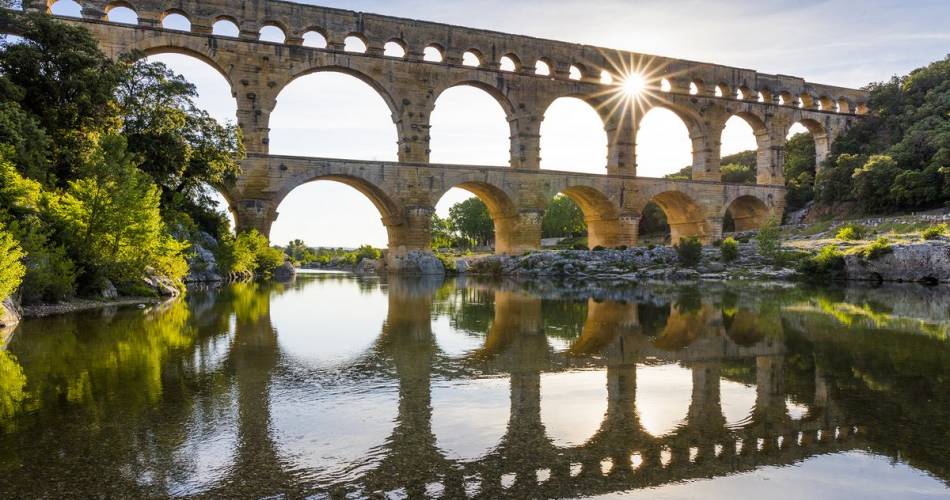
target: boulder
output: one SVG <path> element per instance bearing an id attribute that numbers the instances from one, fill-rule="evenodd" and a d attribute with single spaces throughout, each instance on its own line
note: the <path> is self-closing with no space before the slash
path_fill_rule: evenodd
<path id="1" fill-rule="evenodd" d="M 119 296 L 119 292 L 111 281 L 105 280 L 100 289 L 99 294 L 102 299 L 107 300 L 116 300 Z"/>
<path id="2" fill-rule="evenodd" d="M 211 249 L 218 247 L 217 241 L 210 235 L 201 231 L 195 238 L 192 244 L 192 253 L 188 260 L 189 268 L 189 274 L 183 279 L 187 283 L 217 282 L 225 280 L 219 273 L 215 255 Z"/>
<path id="3" fill-rule="evenodd" d="M 280 281 L 289 281 L 293 280 L 297 272 L 295 268 L 291 262 L 285 260 L 284 264 L 275 269 L 272 274 L 273 279 Z"/>
<path id="4" fill-rule="evenodd" d="M 376 274 L 383 268 L 383 261 L 375 259 L 363 259 L 354 267 L 354 273 L 358 275 L 371 275 Z"/>
<path id="5" fill-rule="evenodd" d="M 16 301 L 13 297 L 8 297 L 0 303 L 0 349 L 3 348 L 19 322 L 21 318 L 20 308 Z"/>
<path id="6" fill-rule="evenodd" d="M 406 253 L 397 255 L 391 254 L 387 256 L 387 271 L 390 273 L 412 275 L 445 275 L 445 269 L 443 263 L 432 253 L 413 250 Z"/>
<path id="7" fill-rule="evenodd" d="M 892 245 L 892 252 L 872 260 L 865 259 L 860 255 L 850 255 L 846 257 L 846 271 L 849 280 L 903 282 L 950 282 L 950 244 L 942 241 L 929 241 L 931 242 Z"/>
<path id="8" fill-rule="evenodd" d="M 160 275 L 150 268 L 146 269 L 146 275 L 143 279 L 143 283 L 149 288 L 156 292 L 157 295 L 161 297 L 176 297 L 180 295 L 181 291 L 173 280 L 165 276 Z"/>

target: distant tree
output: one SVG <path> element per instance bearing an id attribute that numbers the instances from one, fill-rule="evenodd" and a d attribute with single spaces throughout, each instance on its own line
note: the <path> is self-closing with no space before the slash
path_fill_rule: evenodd
<path id="1" fill-rule="evenodd" d="M 648 203 L 644 208 L 639 226 L 639 232 L 642 234 L 653 234 L 668 233 L 670 229 L 665 212 L 655 203 Z"/>
<path id="2" fill-rule="evenodd" d="M 486 205 L 479 198 L 470 198 L 451 207 L 449 211 L 449 219 L 454 227 L 462 237 L 471 240 L 477 245 L 486 246 L 492 242 L 494 237 L 494 225 Z"/>
<path id="3" fill-rule="evenodd" d="M 754 184 L 756 181 L 756 176 L 755 169 L 748 166 L 736 163 L 732 163 L 728 164 L 722 165 L 720 170 L 722 179 L 723 182 L 745 184 Z"/>
<path id="4" fill-rule="evenodd" d="M 588 229 L 584 220 L 584 215 L 579 206 L 569 197 L 562 195 L 558 195 L 552 201 L 545 212 L 542 222 L 542 233 L 545 238 L 570 237 L 585 235 Z"/>
<path id="5" fill-rule="evenodd" d="M 890 193 L 896 177 L 901 171 L 892 157 L 881 155 L 870 157 L 863 167 L 856 169 L 852 175 L 853 191 L 854 198 L 858 200 L 863 209 L 867 212 L 886 210 L 893 207 L 892 199 Z"/>
<path id="6" fill-rule="evenodd" d="M 458 246 L 458 237 L 451 221 L 447 218 L 442 218 L 433 213 L 431 227 L 431 231 L 432 247 L 436 249 L 446 248 L 450 248 Z"/>

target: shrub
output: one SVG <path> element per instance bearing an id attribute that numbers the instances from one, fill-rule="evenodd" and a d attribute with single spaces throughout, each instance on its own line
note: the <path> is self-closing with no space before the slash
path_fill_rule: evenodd
<path id="1" fill-rule="evenodd" d="M 893 250 L 887 238 L 880 237 L 862 250 L 862 256 L 867 260 L 874 260 L 892 252 Z"/>
<path id="2" fill-rule="evenodd" d="M 858 225 L 852 224 L 847 224 L 839 230 L 836 235 L 836 239 L 844 241 L 853 241 L 862 239 L 865 234 L 864 228 Z"/>
<path id="3" fill-rule="evenodd" d="M 434 252 L 435 257 L 439 259 L 442 263 L 446 272 L 450 274 L 455 274 L 457 271 L 456 257 L 452 255 L 447 253 L 439 252 Z"/>
<path id="4" fill-rule="evenodd" d="M 686 267 L 695 267 L 700 261 L 702 254 L 702 245 L 699 239 L 695 237 L 690 237 L 688 238 L 682 238 L 675 247 L 680 264 Z"/>
<path id="5" fill-rule="evenodd" d="M 934 240 L 938 239 L 942 237 L 947 233 L 948 229 L 948 225 L 945 223 L 931 226 L 925 229 L 922 233 L 922 237 L 926 240 Z"/>
<path id="6" fill-rule="evenodd" d="M 728 237 L 720 243 L 720 249 L 723 261 L 726 262 L 732 262 L 738 259 L 738 243 L 733 237 Z"/>
<path id="7" fill-rule="evenodd" d="M 5 230 L 3 226 L 0 226 L 0 300 L 4 299 L 13 293 L 20 285 L 26 270 L 22 260 L 25 254 L 13 235 Z"/>
<path id="8" fill-rule="evenodd" d="M 834 245 L 828 245 L 821 249 L 818 254 L 801 260 L 798 267 L 798 271 L 810 278 L 831 279 L 839 277 L 845 268 L 845 259 L 843 254 Z"/>
<path id="9" fill-rule="evenodd" d="M 760 254 L 769 259 L 774 259 L 778 254 L 781 247 L 781 231 L 775 218 L 770 218 L 768 222 L 760 228 L 756 238 Z"/>
<path id="10" fill-rule="evenodd" d="M 67 300 L 73 297 L 76 291 L 76 272 L 74 263 L 68 256 L 64 247 L 51 242 L 48 234 L 41 229 L 41 222 L 32 217 L 24 220 L 24 223 L 15 222 L 9 227 L 16 236 L 27 255 L 25 259 L 26 271 L 21 289 L 21 298 L 24 303 L 55 302 Z"/>

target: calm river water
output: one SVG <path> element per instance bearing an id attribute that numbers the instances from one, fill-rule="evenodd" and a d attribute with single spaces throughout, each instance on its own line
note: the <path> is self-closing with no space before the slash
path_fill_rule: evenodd
<path id="1" fill-rule="evenodd" d="M 308 275 L 290 284 L 237 284 L 214 291 L 192 291 L 185 300 L 153 308 L 130 308 L 24 321 L 0 357 L 0 498 L 90 498 L 190 496 L 212 498 L 831 498 L 948 498 L 950 483 L 950 289 L 907 286 L 878 288 L 812 289 L 746 284 L 592 289 L 574 284 L 366 279 L 342 275 Z"/>

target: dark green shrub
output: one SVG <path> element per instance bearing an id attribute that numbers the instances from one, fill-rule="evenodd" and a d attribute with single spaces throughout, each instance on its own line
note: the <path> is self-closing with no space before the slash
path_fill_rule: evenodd
<path id="1" fill-rule="evenodd" d="M 781 247 L 781 232 L 776 219 L 772 218 L 759 230 L 756 238 L 760 254 L 768 259 L 775 259 L 779 252 Z"/>
<path id="2" fill-rule="evenodd" d="M 731 237 L 729 237 L 722 241 L 721 240 L 720 249 L 722 257 L 724 262 L 732 262 L 738 259 L 739 254 L 737 241 Z"/>
<path id="3" fill-rule="evenodd" d="M 688 238 L 682 238 L 676 246 L 675 246 L 680 264 L 686 267 L 696 267 L 700 261 L 702 254 L 702 245 L 699 239 L 695 237 L 690 237 Z"/>
<path id="4" fill-rule="evenodd" d="M 845 267 L 845 259 L 844 254 L 831 244 L 821 249 L 818 254 L 801 260 L 798 267 L 798 271 L 809 278 L 816 279 L 834 279 L 842 277 Z"/>

